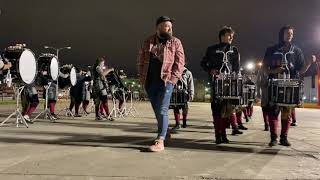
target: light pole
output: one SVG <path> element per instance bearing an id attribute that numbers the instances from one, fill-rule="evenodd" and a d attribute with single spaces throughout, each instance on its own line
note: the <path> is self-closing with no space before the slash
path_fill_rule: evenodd
<path id="1" fill-rule="evenodd" d="M 44 46 L 45 49 L 52 49 L 56 51 L 56 55 L 58 60 L 59 60 L 59 51 L 63 50 L 64 49 L 69 49 L 70 51 L 71 47 L 70 46 L 59 48 L 48 46 Z"/>

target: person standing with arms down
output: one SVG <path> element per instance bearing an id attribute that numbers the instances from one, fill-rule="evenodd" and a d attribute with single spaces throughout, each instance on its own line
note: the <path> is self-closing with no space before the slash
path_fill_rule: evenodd
<path id="1" fill-rule="evenodd" d="M 176 122 L 175 126 L 171 129 L 174 131 L 177 130 L 181 128 L 181 122 L 180 124 L 181 118 L 180 109 L 182 109 L 182 116 L 183 122 L 182 127 L 185 128 L 187 127 L 187 120 L 189 108 L 189 104 L 188 103 L 193 100 L 194 96 L 194 85 L 193 76 L 190 70 L 188 70 L 185 66 L 182 76 L 180 80 L 182 84 L 183 88 L 184 87 L 188 94 L 188 98 L 186 103 L 185 104 L 181 106 L 177 106 L 173 108 L 175 120 Z"/>
<path id="2" fill-rule="evenodd" d="M 154 144 L 148 149 L 153 152 L 164 151 L 164 142 L 166 138 L 169 118 L 168 113 L 169 105 L 173 87 L 181 76 L 183 72 L 185 63 L 185 56 L 182 44 L 180 40 L 173 36 L 172 24 L 174 20 L 166 16 L 160 16 L 156 22 L 156 33 L 144 41 L 143 47 L 139 50 L 138 67 L 138 74 L 140 82 L 144 86 L 149 98 L 157 120 L 158 130 L 158 134 Z"/>
<path id="3" fill-rule="evenodd" d="M 108 89 L 109 91 L 108 83 L 106 77 L 106 75 L 115 70 L 112 68 L 109 69 L 106 65 L 106 61 L 105 58 L 99 57 L 101 58 L 97 58 L 96 62 L 93 67 L 93 95 L 95 106 L 96 121 L 100 121 L 104 120 L 100 113 L 100 107 L 101 105 L 106 114 L 107 119 L 110 121 L 114 121 L 113 117 L 109 117 L 110 114 L 108 104 Z"/>

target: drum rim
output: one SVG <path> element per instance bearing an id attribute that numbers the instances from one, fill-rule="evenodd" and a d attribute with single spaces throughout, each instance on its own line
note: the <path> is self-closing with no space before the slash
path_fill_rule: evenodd
<path id="1" fill-rule="evenodd" d="M 55 81 L 58 79 L 59 75 L 60 66 L 58 58 L 55 54 L 51 59 L 50 66 L 49 70 L 50 74 L 52 80 Z M 57 75 L 55 79 L 53 78 L 51 73 L 51 69 L 52 59 L 55 58 L 57 62 L 58 65 L 57 70 Z"/>
<path id="2" fill-rule="evenodd" d="M 76 76 L 77 72 L 76 74 L 76 68 L 73 66 L 70 71 L 70 82 L 72 86 L 75 86 L 77 82 L 77 77 Z M 75 73 L 75 82 L 73 85 L 72 80 L 71 76 L 72 78 L 71 73 L 73 70 Z"/>
<path id="3" fill-rule="evenodd" d="M 23 52 L 27 51 L 31 52 L 34 58 L 36 66 L 35 74 L 33 79 L 30 83 L 26 83 L 25 80 L 24 82 L 20 73 L 20 68 L 19 70 L 20 65 L 19 67 L 20 57 L 19 59 L 19 62 L 17 63 L 16 64 L 16 69 L 18 69 L 17 73 L 18 77 L 23 83 L 28 84 L 33 84 L 35 81 L 37 76 L 38 70 L 38 63 L 35 55 L 31 49 L 27 48 L 23 48 L 21 54 L 21 56 Z"/>

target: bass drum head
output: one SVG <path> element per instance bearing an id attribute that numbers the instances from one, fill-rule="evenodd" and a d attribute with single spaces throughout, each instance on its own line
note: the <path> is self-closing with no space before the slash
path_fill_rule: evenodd
<path id="1" fill-rule="evenodd" d="M 52 80 L 55 80 L 53 81 L 57 80 L 59 73 L 59 65 L 58 61 L 56 57 L 54 57 L 51 59 L 50 68 L 50 73 Z"/>
<path id="2" fill-rule="evenodd" d="M 20 75 L 22 81 L 27 84 L 32 84 L 34 81 L 36 77 L 37 71 L 37 64 L 36 59 L 34 55 L 30 50 L 26 49 L 22 52 L 22 53 L 19 60 L 18 71 Z"/>
<path id="3" fill-rule="evenodd" d="M 76 72 L 75 66 L 74 68 L 73 66 L 70 72 L 70 81 L 72 86 L 75 86 L 77 81 Z"/>

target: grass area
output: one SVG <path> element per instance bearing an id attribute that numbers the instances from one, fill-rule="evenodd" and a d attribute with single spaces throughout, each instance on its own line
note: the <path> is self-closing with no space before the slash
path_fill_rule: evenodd
<path id="1" fill-rule="evenodd" d="M 307 108 L 316 109 L 320 109 L 320 106 L 316 103 L 304 103 L 301 108 Z M 257 106 L 260 106 L 260 103 L 256 103 L 253 105 Z"/>
<path id="2" fill-rule="evenodd" d="M 304 103 L 303 107 L 305 108 L 309 108 L 320 109 L 320 106 L 316 103 Z"/>
<path id="3" fill-rule="evenodd" d="M 11 104 L 9 105 L 14 104 L 17 102 L 14 100 L 0 100 L 0 105 L 6 105 Z"/>
<path id="4" fill-rule="evenodd" d="M 0 100 L 0 105 L 11 105 L 16 104 L 16 100 L 10 100 L 6 99 L 4 100 Z M 58 103 L 61 104 L 63 104 L 64 105 L 69 103 L 69 100 L 61 99 L 59 99 Z M 40 105 L 44 104 L 44 99 L 39 99 L 40 101 Z M 21 103 L 20 99 L 19 102 L 20 103 Z"/>

